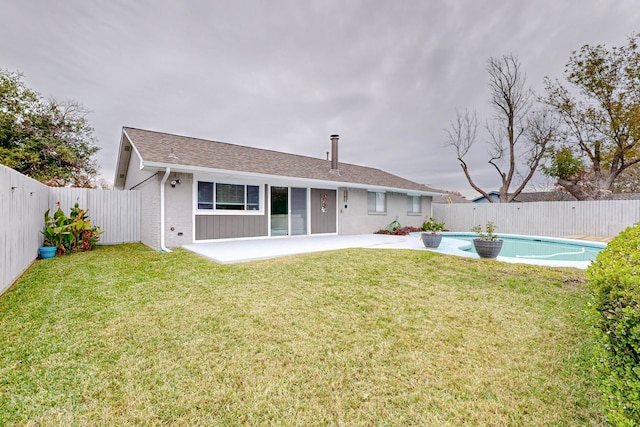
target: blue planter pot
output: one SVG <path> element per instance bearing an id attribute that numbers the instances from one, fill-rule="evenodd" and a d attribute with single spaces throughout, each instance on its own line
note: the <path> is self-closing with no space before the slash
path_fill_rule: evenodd
<path id="1" fill-rule="evenodd" d="M 44 259 L 52 258 L 56 256 L 57 246 L 44 246 L 39 248 L 39 253 L 41 258 Z"/>

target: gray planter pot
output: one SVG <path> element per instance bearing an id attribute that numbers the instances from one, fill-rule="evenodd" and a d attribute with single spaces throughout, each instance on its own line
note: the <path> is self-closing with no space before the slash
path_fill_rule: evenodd
<path id="1" fill-rule="evenodd" d="M 423 243 L 426 248 L 437 248 L 441 242 L 442 238 L 441 234 L 426 233 L 422 233 L 421 238 Z"/>
<path id="2" fill-rule="evenodd" d="M 475 249 L 478 255 L 482 258 L 487 258 L 492 259 L 496 258 L 499 254 L 503 245 L 503 241 L 499 239 L 497 240 L 492 240 L 474 239 L 473 241 Z"/>

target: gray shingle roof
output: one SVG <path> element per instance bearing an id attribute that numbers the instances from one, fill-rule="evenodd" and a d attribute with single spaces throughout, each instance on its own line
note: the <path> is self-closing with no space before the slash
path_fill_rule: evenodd
<path id="1" fill-rule="evenodd" d="M 552 201 L 574 201 L 576 200 L 574 196 L 567 192 L 561 191 L 548 191 L 546 192 L 538 192 L 520 193 L 515 199 L 515 201 L 520 202 L 529 202 Z"/>
<path id="2" fill-rule="evenodd" d="M 209 169 L 236 171 L 276 176 L 359 184 L 426 192 L 442 193 L 442 192 L 378 169 L 343 163 L 338 164 L 339 175 L 330 172 L 331 162 L 326 160 L 274 151 L 158 132 L 126 127 L 123 130 L 146 164 L 150 163 Z M 176 158 L 168 157 L 172 150 Z"/>

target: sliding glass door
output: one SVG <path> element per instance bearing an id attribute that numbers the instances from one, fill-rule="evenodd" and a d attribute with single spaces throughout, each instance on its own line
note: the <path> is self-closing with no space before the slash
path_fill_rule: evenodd
<path id="1" fill-rule="evenodd" d="M 291 200 L 291 235 L 307 235 L 307 230 L 308 207 L 307 204 L 307 188 L 297 188 L 293 187 L 290 188 Z"/>
<path id="2" fill-rule="evenodd" d="M 288 202 L 288 187 L 278 187 L 272 186 L 271 189 L 270 217 L 271 221 L 271 236 L 281 236 L 289 234 L 288 213 L 289 209 Z"/>
<path id="3" fill-rule="evenodd" d="M 308 234 L 308 200 L 306 188 L 286 187 L 280 187 L 272 186 L 270 193 L 270 204 L 271 236 L 304 235 Z"/>

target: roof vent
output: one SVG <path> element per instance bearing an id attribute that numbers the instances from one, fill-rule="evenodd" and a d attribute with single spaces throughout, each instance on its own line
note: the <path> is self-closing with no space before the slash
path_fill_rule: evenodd
<path id="1" fill-rule="evenodd" d="M 168 160 L 169 159 L 175 160 L 179 158 L 177 156 L 174 152 L 173 147 L 171 147 L 170 152 L 167 156 Z"/>

